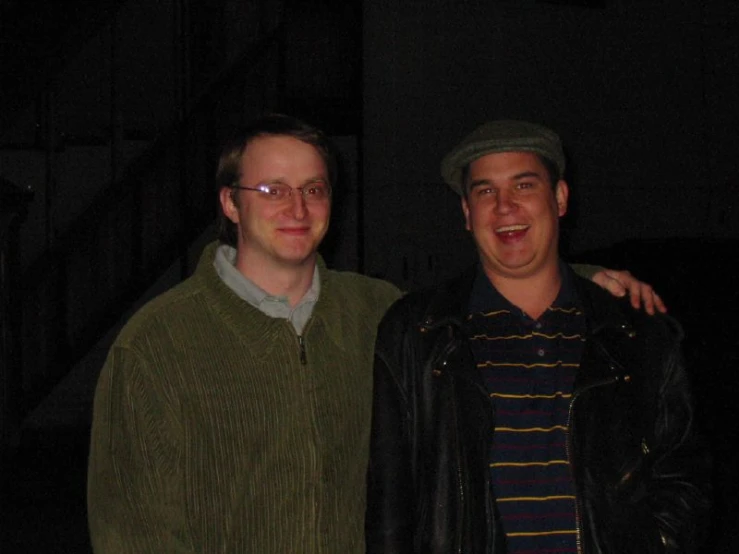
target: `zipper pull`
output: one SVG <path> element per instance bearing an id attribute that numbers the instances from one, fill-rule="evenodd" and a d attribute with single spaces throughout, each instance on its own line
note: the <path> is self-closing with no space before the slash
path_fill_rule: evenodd
<path id="1" fill-rule="evenodd" d="M 307 363 L 307 358 L 304 340 L 302 335 L 299 335 L 298 338 L 300 353 L 300 361 L 302 365 L 306 365 Z"/>

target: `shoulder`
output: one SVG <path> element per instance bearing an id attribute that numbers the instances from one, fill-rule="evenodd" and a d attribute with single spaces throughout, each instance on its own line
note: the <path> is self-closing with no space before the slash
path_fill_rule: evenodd
<path id="1" fill-rule="evenodd" d="M 140 309 L 133 314 L 123 327 L 116 341 L 117 345 L 129 345 L 140 337 L 145 336 L 157 337 L 158 333 L 171 334 L 177 329 L 190 328 L 205 318 L 207 314 L 215 310 L 222 310 L 220 305 L 232 301 L 230 289 L 220 280 L 213 264 L 218 243 L 211 243 L 204 248 L 194 273 L 186 279 L 145 303 Z"/>
<path id="2" fill-rule="evenodd" d="M 208 303 L 203 302 L 203 285 L 199 275 L 195 275 L 148 301 L 131 316 L 123 326 L 115 342 L 116 346 L 131 347 L 143 338 L 151 341 L 158 333 L 163 332 L 172 327 L 171 323 L 177 322 L 192 318 L 194 313 L 201 311 L 203 306 Z"/>
<path id="3" fill-rule="evenodd" d="M 413 324 L 422 322 L 425 315 L 428 311 L 434 300 L 441 292 L 439 288 L 429 288 L 411 292 L 404 295 L 392 303 L 381 323 L 386 326 L 395 323 L 408 323 Z"/>
<path id="4" fill-rule="evenodd" d="M 409 293 L 395 303 L 388 312 L 387 319 L 412 317 L 425 324 L 433 326 L 450 321 L 458 321 L 466 315 L 476 269 L 474 267 L 455 277 L 442 282 L 437 285 Z"/>
<path id="5" fill-rule="evenodd" d="M 679 343 L 683 337 L 682 327 L 678 321 L 670 315 L 664 314 L 649 315 L 642 309 L 636 309 L 632 307 L 628 298 L 617 298 L 594 283 L 580 277 L 576 277 L 576 283 L 578 294 L 589 322 L 590 329 L 621 329 L 635 336 L 640 336 L 646 340 L 660 339 L 669 343 Z"/>
<path id="6" fill-rule="evenodd" d="M 381 279 L 366 276 L 353 272 L 324 269 L 321 271 L 322 287 L 331 294 L 343 299 L 355 307 L 359 304 L 363 306 L 379 306 L 383 312 L 394 302 L 404 294 L 396 286 L 389 282 Z"/>
<path id="7" fill-rule="evenodd" d="M 396 337 L 414 330 L 422 331 L 426 335 L 430 334 L 426 332 L 444 328 L 461 326 L 467 311 L 474 274 L 474 270 L 470 270 L 456 277 L 443 282 L 438 285 L 409 293 L 398 300 L 390 307 L 381 322 L 379 331 L 380 336 L 392 341 Z"/>

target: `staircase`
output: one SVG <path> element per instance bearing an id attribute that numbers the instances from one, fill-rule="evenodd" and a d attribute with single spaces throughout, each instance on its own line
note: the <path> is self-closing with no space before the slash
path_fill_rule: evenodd
<path id="1" fill-rule="evenodd" d="M 279 105 L 283 78 L 284 22 L 276 2 L 242 2 L 257 19 L 243 24 L 251 29 L 247 39 L 218 62 L 210 40 L 221 32 L 222 16 L 234 2 L 175 1 L 151 3 L 141 0 L 94 2 L 3 3 L 4 15 L 11 14 L 14 24 L 2 47 L 4 108 L 0 116 L 0 175 L 7 184 L 2 191 L 3 296 L 2 343 L 0 374 L 0 446 L 6 455 L 17 446 L 22 422 L 168 267 L 180 267 L 175 280 L 188 275 L 193 264 L 187 248 L 214 221 L 216 205 L 212 179 L 218 146 L 234 124 Z M 2 17 L 4 31 L 11 19 Z"/>
<path id="2" fill-rule="evenodd" d="M 33 1 L 0 0 L 0 263 L 0 504 L 5 508 L 0 529 L 0 552 L 89 552 L 84 501 L 87 437 L 93 384 L 109 344 L 120 325 L 139 304 L 188 275 L 217 214 L 213 177 L 220 144 L 233 128 L 265 110 L 284 111 L 318 123 L 342 142 L 356 162 L 360 121 L 361 7 L 333 0 L 167 0 Z M 343 210 L 340 241 L 350 240 L 343 265 L 357 267 L 357 213 L 361 211 L 356 190 L 349 188 L 349 210 Z"/>

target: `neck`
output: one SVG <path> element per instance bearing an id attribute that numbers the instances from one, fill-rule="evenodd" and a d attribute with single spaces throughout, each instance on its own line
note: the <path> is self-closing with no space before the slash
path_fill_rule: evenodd
<path id="1" fill-rule="evenodd" d="M 235 267 L 244 276 L 270 295 L 286 297 L 290 306 L 295 307 L 311 287 L 316 263 L 315 256 L 300 265 L 286 265 L 255 263 L 250 263 L 248 258 L 237 253 Z"/>
<path id="2" fill-rule="evenodd" d="M 558 295 L 561 285 L 561 278 L 558 265 L 554 264 L 551 268 L 533 275 L 524 277 L 513 277 L 496 274 L 485 269 L 486 274 L 497 291 L 514 305 L 520 308 L 533 319 L 538 319 L 552 304 Z"/>

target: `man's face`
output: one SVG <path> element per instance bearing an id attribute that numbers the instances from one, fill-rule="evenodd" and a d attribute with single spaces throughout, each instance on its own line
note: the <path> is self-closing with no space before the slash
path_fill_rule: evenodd
<path id="1" fill-rule="evenodd" d="M 517 278 L 526 278 L 557 267 L 558 255 L 558 218 L 566 213 L 568 190 L 567 184 L 561 180 L 552 188 L 546 168 L 536 154 L 525 152 L 506 152 L 486 155 L 472 162 L 469 167 L 467 184 L 468 196 L 461 201 L 467 229 L 472 232 L 485 271 L 490 277 Z"/>
<path id="2" fill-rule="evenodd" d="M 328 228 L 331 207 L 330 200 L 306 202 L 297 189 L 321 180 L 328 183 L 327 168 L 321 156 L 315 147 L 291 136 L 277 136 L 259 137 L 251 141 L 244 150 L 240 163 L 240 175 L 239 186 L 256 187 L 261 184 L 285 183 L 294 189 L 292 195 L 282 201 L 269 200 L 262 192 L 234 189 L 222 189 L 220 198 L 224 214 L 236 224 L 238 237 L 237 248 L 238 258 L 252 267 L 259 267 L 263 270 L 310 265 L 314 263 L 317 249 Z"/>

